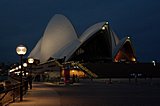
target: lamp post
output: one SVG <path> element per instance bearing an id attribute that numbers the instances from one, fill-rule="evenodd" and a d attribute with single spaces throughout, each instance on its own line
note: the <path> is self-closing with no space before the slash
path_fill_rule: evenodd
<path id="1" fill-rule="evenodd" d="M 30 65 L 30 68 L 32 67 L 31 66 L 34 62 L 34 59 L 31 57 L 28 58 L 28 62 Z M 31 69 L 30 70 L 30 74 L 31 73 L 33 72 L 31 70 L 33 69 Z"/>
<path id="2" fill-rule="evenodd" d="M 157 68 L 156 64 L 156 60 L 154 60 L 152 61 L 153 65 L 152 77 L 156 75 L 156 66 Z"/>
<path id="3" fill-rule="evenodd" d="M 20 101 L 23 101 L 23 85 L 22 72 L 23 68 L 22 59 L 25 54 L 26 54 L 27 50 L 27 48 L 23 45 L 19 45 L 18 47 L 17 45 L 16 51 L 17 53 L 20 57 L 20 63 L 21 67 L 20 72 Z"/>
<path id="4" fill-rule="evenodd" d="M 32 64 L 33 62 L 34 64 L 34 59 L 31 57 L 28 58 L 28 63 Z"/>
<path id="5" fill-rule="evenodd" d="M 23 67 L 25 68 L 24 71 L 24 75 L 26 78 L 26 71 L 27 63 L 23 63 Z"/>
<path id="6" fill-rule="evenodd" d="M 152 62 L 154 66 L 156 66 L 156 62 L 153 60 Z"/>
<path id="7" fill-rule="evenodd" d="M 34 63 L 34 59 L 30 57 L 28 59 L 28 63 L 30 64 L 30 68 L 28 77 L 30 88 L 31 90 L 32 88 L 32 78 L 33 80 L 32 75 L 32 64 Z"/>

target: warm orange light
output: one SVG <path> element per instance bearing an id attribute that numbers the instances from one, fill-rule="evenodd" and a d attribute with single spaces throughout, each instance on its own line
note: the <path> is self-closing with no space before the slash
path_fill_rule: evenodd
<path id="1" fill-rule="evenodd" d="M 135 62 L 137 60 L 135 58 L 131 58 L 133 59 L 131 60 Z"/>

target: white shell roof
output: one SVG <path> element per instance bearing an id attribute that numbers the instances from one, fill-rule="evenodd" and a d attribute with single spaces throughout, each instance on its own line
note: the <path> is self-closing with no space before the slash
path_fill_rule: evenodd
<path id="1" fill-rule="evenodd" d="M 95 24 L 87 29 L 80 37 L 79 40 L 82 42 L 84 42 L 94 34 L 101 29 L 102 29 L 102 27 L 105 23 L 106 22 L 101 22 L 96 24 Z"/>
<path id="2" fill-rule="evenodd" d="M 114 58 L 118 52 L 123 46 L 127 41 L 130 42 L 132 50 L 133 50 L 133 54 L 135 55 L 135 52 L 131 42 L 130 37 L 123 37 L 125 38 L 121 39 L 115 48 L 113 53 L 112 58 Z"/>
<path id="3" fill-rule="evenodd" d="M 40 61 L 43 62 L 47 61 L 51 56 L 55 58 L 59 58 L 60 57 L 56 55 L 58 54 L 62 54 L 60 53 L 64 51 L 60 50 L 66 46 L 66 45 L 75 40 L 78 39 L 77 36 L 77 35 L 71 23 L 70 22 L 65 16 L 57 14 L 57 15 L 54 16 L 49 23 L 44 33 L 41 43 L 41 47 L 40 52 L 41 56 Z"/>
<path id="4" fill-rule="evenodd" d="M 33 57 L 35 59 L 40 59 L 41 55 L 40 56 L 41 44 L 42 38 L 41 38 L 36 45 L 29 55 L 28 57 Z"/>
<path id="5" fill-rule="evenodd" d="M 120 41 L 119 40 L 119 39 L 115 33 L 116 32 L 114 32 L 111 30 L 110 30 L 112 42 L 112 55 L 114 51 L 114 50 Z"/>
<path id="6" fill-rule="evenodd" d="M 57 51 L 57 55 L 56 53 L 57 57 L 61 58 L 66 57 L 66 59 L 67 61 L 74 52 L 75 50 L 76 52 L 76 50 L 79 46 L 81 44 L 79 40 L 77 39 L 75 40 L 74 40 L 62 48 L 61 49 L 58 53 Z"/>
<path id="7" fill-rule="evenodd" d="M 102 27 L 107 23 L 105 22 L 102 22 L 95 24 L 87 29 L 80 37 L 79 40 L 81 41 L 81 45 L 82 44 L 94 34 L 101 29 L 102 29 Z M 114 31 L 109 28 L 108 27 L 107 25 L 106 29 L 109 30 L 110 30 L 111 38 L 112 42 L 111 40 L 112 44 L 112 53 L 113 53 L 115 48 L 118 44 L 120 41 L 118 37 L 117 36 Z"/>
<path id="8" fill-rule="evenodd" d="M 66 57 L 66 60 L 68 60 L 73 53 L 88 39 L 98 31 L 105 25 L 105 22 L 102 22 L 95 24 L 87 29 L 82 35 L 78 38 L 75 30 L 73 26 L 69 20 L 64 16 L 59 14 L 58 14 L 54 16 L 53 17 L 48 24 L 43 36 L 39 41 L 28 57 L 32 57 L 38 59 L 42 62 L 46 62 L 50 57 L 57 58 L 61 58 Z M 110 29 L 111 34 L 112 46 L 113 44 L 112 49 L 116 48 L 115 47 L 119 42 L 119 40 L 115 33 L 111 30 Z"/>

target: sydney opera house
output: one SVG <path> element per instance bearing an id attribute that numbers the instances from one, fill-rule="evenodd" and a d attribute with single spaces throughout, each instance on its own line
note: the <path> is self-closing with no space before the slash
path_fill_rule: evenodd
<path id="1" fill-rule="evenodd" d="M 81 34 L 83 35 L 77 35 L 77 34 L 71 22 L 65 16 L 58 14 L 51 19 L 46 28 L 43 35 L 38 42 L 31 52 L 28 57 L 32 57 L 35 59 L 40 61 L 40 64 L 49 63 L 50 60 L 57 60 L 61 59 L 63 63 L 68 62 L 80 63 L 79 68 L 80 66 L 83 72 L 84 69 L 84 73 L 89 73 L 88 70 L 90 70 L 90 74 L 93 73 L 98 75 L 100 71 L 98 70 L 100 69 L 94 70 L 96 68 L 89 67 L 91 63 L 93 67 L 96 67 L 97 64 L 116 63 L 136 63 L 137 59 L 136 58 L 135 51 L 132 44 L 130 37 L 126 37 L 122 39 L 119 39 L 117 35 L 115 33 L 111 28 L 108 22 L 100 22 L 93 25 L 87 29 Z M 103 71 L 101 74 L 102 75 Z"/>
<path id="2" fill-rule="evenodd" d="M 95 24 L 87 29 L 83 34 L 79 36 L 76 32 L 72 24 L 71 23 L 65 16 L 57 14 L 50 21 L 46 29 L 45 30 L 44 34 L 37 44 L 31 52 L 29 56 L 34 58 L 40 60 L 40 62 L 45 62 L 49 60 L 51 58 L 58 59 L 65 58 L 65 61 L 71 61 L 92 62 L 100 62 L 98 61 L 107 62 L 117 62 L 122 61 L 131 62 L 135 62 L 136 60 L 134 49 L 131 42 L 130 37 L 126 37 L 120 40 L 110 27 L 108 23 L 109 22 L 100 22 Z"/>

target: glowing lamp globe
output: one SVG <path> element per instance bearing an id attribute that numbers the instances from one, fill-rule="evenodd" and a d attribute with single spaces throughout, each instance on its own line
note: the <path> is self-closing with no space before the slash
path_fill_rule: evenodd
<path id="1" fill-rule="evenodd" d="M 18 55 L 25 55 L 27 51 L 27 48 L 23 45 L 19 45 L 18 47 L 17 45 L 16 51 Z"/>
<path id="2" fill-rule="evenodd" d="M 27 63 L 23 63 L 23 67 L 27 67 Z"/>
<path id="3" fill-rule="evenodd" d="M 29 59 L 28 57 L 28 63 L 32 64 L 33 62 L 34 64 L 34 59 L 30 57 Z"/>

